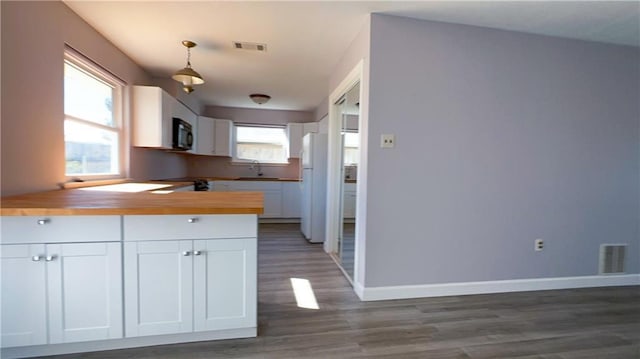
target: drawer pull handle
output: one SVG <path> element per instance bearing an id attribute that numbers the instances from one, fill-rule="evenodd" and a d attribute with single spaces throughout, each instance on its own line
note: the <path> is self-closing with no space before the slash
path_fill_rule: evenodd
<path id="1" fill-rule="evenodd" d="M 44 225 L 50 222 L 50 220 L 48 219 L 38 219 L 37 222 L 38 225 Z"/>
<path id="2" fill-rule="evenodd" d="M 54 255 L 49 255 L 45 257 L 45 261 L 50 262 L 54 260 L 55 260 L 56 256 Z"/>
<path id="3" fill-rule="evenodd" d="M 202 254 L 202 251 L 199 251 L 197 250 L 192 253 L 197 256 L 198 256 Z"/>
<path id="4" fill-rule="evenodd" d="M 37 262 L 41 260 L 43 258 L 39 255 L 35 255 L 37 256 L 33 256 L 32 259 L 31 257 L 32 261 Z"/>
<path id="5" fill-rule="evenodd" d="M 188 251 L 185 251 L 181 253 L 183 254 L 181 255 L 186 256 L 188 256 L 192 253 Z"/>
<path id="6" fill-rule="evenodd" d="M 198 218 L 190 218 L 186 221 L 188 221 L 188 223 L 196 223 L 198 220 Z"/>

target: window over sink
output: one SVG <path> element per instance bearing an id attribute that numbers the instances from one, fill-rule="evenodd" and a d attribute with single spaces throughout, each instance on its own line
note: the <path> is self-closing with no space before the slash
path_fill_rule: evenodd
<path id="1" fill-rule="evenodd" d="M 67 177 L 74 177 L 85 179 L 118 178 L 124 176 L 124 156 L 122 108 L 124 83 L 112 74 L 70 48 L 66 48 L 64 62 L 64 111 L 65 173 Z"/>
<path id="2" fill-rule="evenodd" d="M 266 126 L 252 125 L 236 124 L 234 134 L 234 160 L 241 162 L 248 161 L 258 161 L 261 163 L 288 163 L 287 157 L 288 141 L 286 131 L 284 126 Z"/>

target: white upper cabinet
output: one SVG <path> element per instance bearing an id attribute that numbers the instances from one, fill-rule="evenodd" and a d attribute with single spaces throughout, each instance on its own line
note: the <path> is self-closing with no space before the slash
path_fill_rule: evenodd
<path id="1" fill-rule="evenodd" d="M 225 156 L 230 157 L 232 154 L 232 148 L 233 124 L 231 120 L 221 119 L 215 119 L 215 138 L 214 142 L 215 148 L 215 156 Z"/>
<path id="2" fill-rule="evenodd" d="M 303 125 L 299 123 L 288 123 L 287 126 L 287 131 L 289 143 L 289 158 L 300 158 L 300 152 L 302 148 L 302 139 Z"/>
<path id="3" fill-rule="evenodd" d="M 308 123 L 303 123 L 303 131 L 302 136 L 303 136 L 309 133 L 318 133 L 318 131 L 319 127 L 317 122 L 312 122 Z"/>
<path id="4" fill-rule="evenodd" d="M 291 123 L 287 124 L 287 131 L 289 143 L 289 158 L 300 158 L 300 153 L 302 149 L 302 139 L 306 134 L 311 133 L 317 133 L 319 128 L 318 123 L 316 122 L 309 123 Z"/>
<path id="5" fill-rule="evenodd" d="M 195 153 L 201 155 L 226 156 L 230 157 L 232 153 L 231 144 L 232 146 L 233 125 L 231 120 L 208 118 L 210 117 L 199 116 L 197 120 L 198 124 L 196 134 L 196 149 Z"/>
<path id="6" fill-rule="evenodd" d="M 196 149 L 195 153 L 201 155 L 215 155 L 215 132 L 216 120 L 208 117 L 198 116 L 198 124 L 196 132 Z"/>
<path id="7" fill-rule="evenodd" d="M 196 126 L 197 116 L 188 108 L 159 87 L 147 86 L 132 86 L 132 146 L 168 149 L 172 149 L 173 118 L 176 117 L 188 122 L 195 128 Z"/>

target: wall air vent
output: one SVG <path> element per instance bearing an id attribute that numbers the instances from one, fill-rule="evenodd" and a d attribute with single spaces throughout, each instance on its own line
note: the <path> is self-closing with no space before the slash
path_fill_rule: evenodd
<path id="1" fill-rule="evenodd" d="M 249 50 L 253 51 L 266 52 L 267 48 L 266 44 L 255 43 L 243 42 L 234 41 L 233 44 L 234 48 L 238 49 Z"/>
<path id="2" fill-rule="evenodd" d="M 602 244 L 600 247 L 600 263 L 599 270 L 600 274 L 616 274 L 625 273 L 625 256 L 626 252 L 627 244 Z"/>

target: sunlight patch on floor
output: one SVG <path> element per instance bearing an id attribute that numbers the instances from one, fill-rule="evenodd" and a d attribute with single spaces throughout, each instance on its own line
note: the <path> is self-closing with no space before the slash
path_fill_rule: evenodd
<path id="1" fill-rule="evenodd" d="M 290 278 L 291 283 L 294 293 L 298 307 L 308 309 L 319 309 L 319 307 L 316 298 L 309 280 L 305 279 L 295 278 Z"/>

